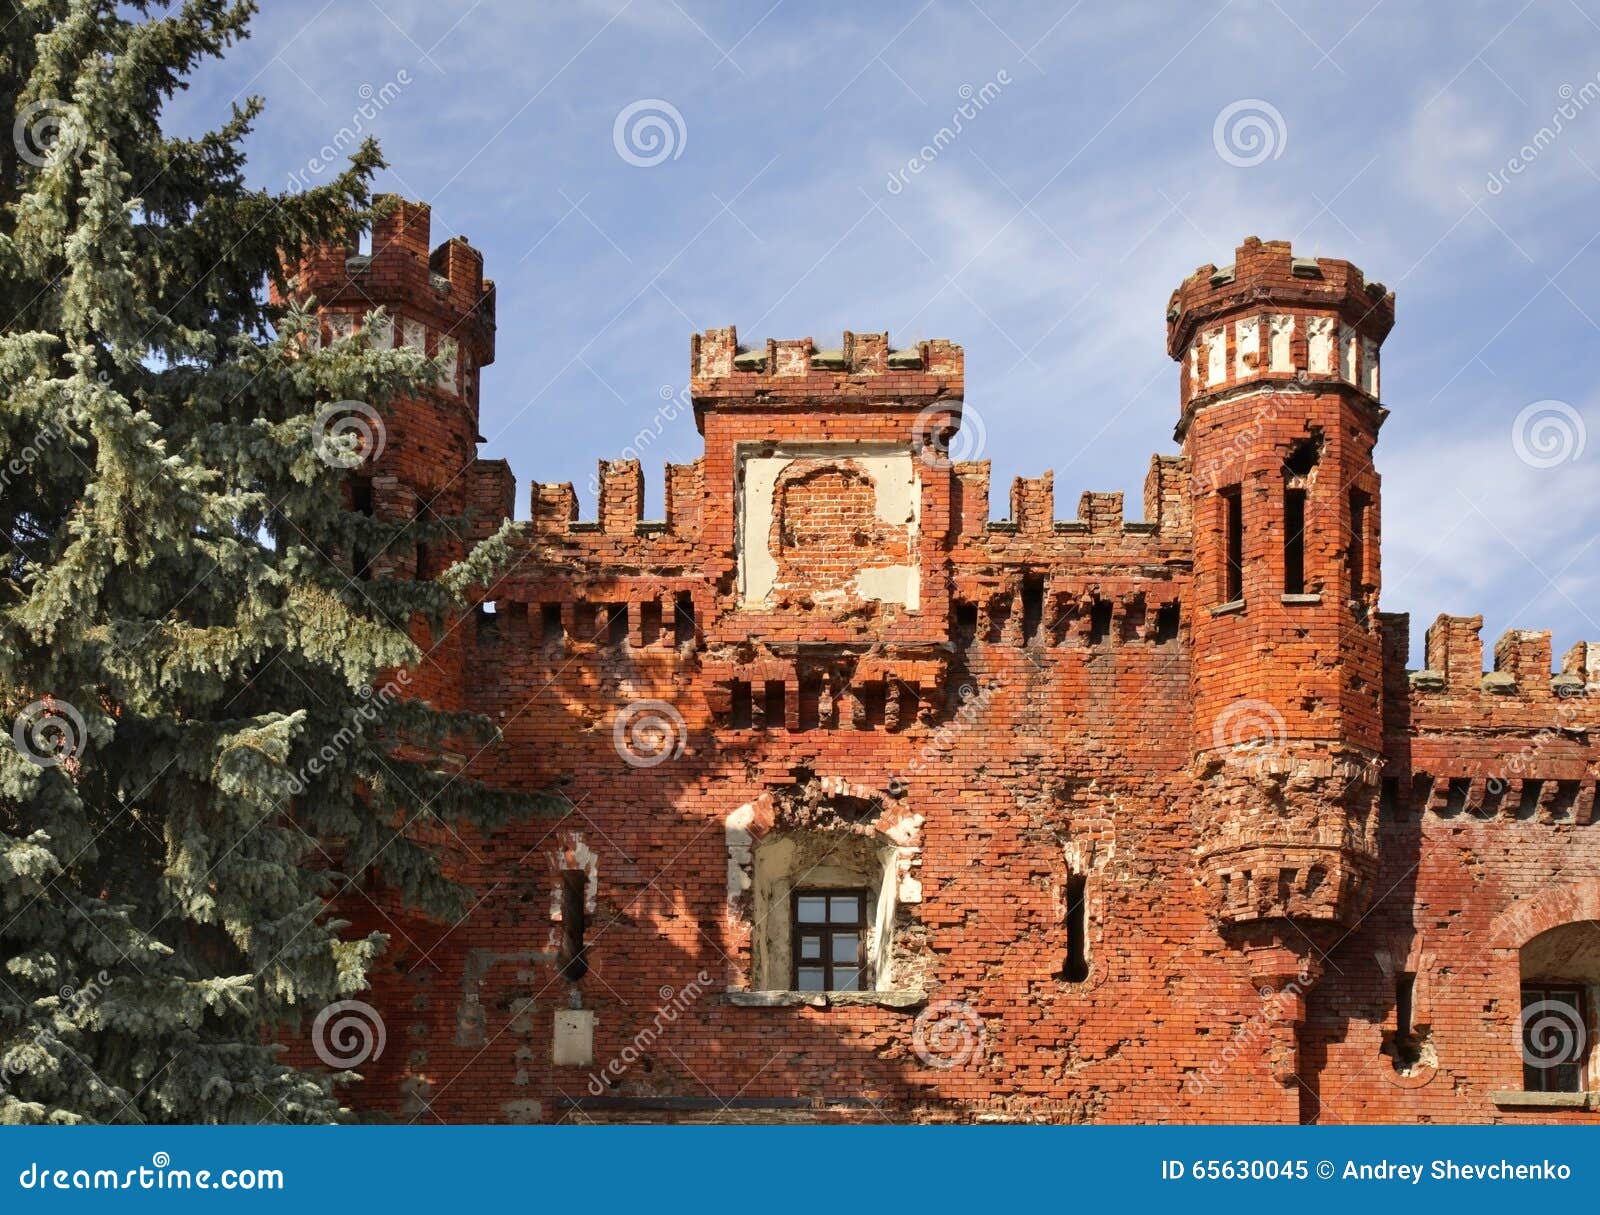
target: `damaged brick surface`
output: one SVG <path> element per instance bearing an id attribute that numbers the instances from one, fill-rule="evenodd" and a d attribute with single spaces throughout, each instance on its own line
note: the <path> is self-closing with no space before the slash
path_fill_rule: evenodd
<path id="1" fill-rule="evenodd" d="M 414 689 L 438 704 L 485 713 L 503 732 L 467 769 L 500 787 L 561 792 L 568 815 L 446 844 L 452 867 L 483 899 L 459 925 L 419 922 L 375 892 L 342 911 L 392 939 L 369 999 L 401 1048 L 368 1062 L 353 1100 L 372 1116 L 467 1121 L 750 1120 L 1327 1121 L 1590 1119 L 1595 1110 L 1520 1106 L 1519 959 L 1540 933 L 1600 917 L 1600 827 L 1594 826 L 1600 644 L 1578 645 L 1553 673 L 1548 633 L 1508 633 L 1485 673 L 1478 617 L 1441 617 L 1428 633 L 1426 671 L 1407 672 L 1408 618 L 1381 612 L 1378 358 L 1395 300 L 1352 266 L 1249 239 L 1226 272 L 1203 266 L 1172 295 L 1167 346 L 1179 369 L 1179 452 L 1153 457 L 1140 521 L 1126 520 L 1121 494 L 1084 492 L 1073 519 L 1056 520 L 1052 475 L 1016 480 L 1006 521 L 990 520 L 989 464 L 945 456 L 965 395 L 962 349 L 942 340 L 896 350 L 885 333 L 742 344 L 732 327 L 694 336 L 690 388 L 704 456 L 666 471 L 666 518 L 646 521 L 638 462 L 601 462 L 597 519 L 581 520 L 571 485 L 533 484 L 514 563 L 433 648 Z M 363 260 L 336 249 L 303 259 L 295 289 L 317 298 L 333 338 L 380 303 L 431 350 L 458 343 L 456 379 L 393 407 L 372 483 L 379 512 L 477 508 L 473 537 L 413 560 L 431 575 L 511 514 L 510 471 L 476 456 L 477 371 L 493 359 L 493 292 L 470 245 L 454 240 L 429 253 L 426 207 L 405 203 Z M 869 991 L 790 992 L 789 897 L 818 878 L 868 892 Z M 574 929 L 583 939 L 583 976 L 562 962 Z M 1400 983 L 1409 983 L 1411 1027 L 1396 1029 Z"/>

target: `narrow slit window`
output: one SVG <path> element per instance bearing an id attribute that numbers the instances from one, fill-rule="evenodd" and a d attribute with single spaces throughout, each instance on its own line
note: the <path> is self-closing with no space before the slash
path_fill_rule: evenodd
<path id="1" fill-rule="evenodd" d="M 614 647 L 626 646 L 628 639 L 628 609 L 626 604 L 612 604 L 607 607 L 607 635 L 608 644 Z"/>
<path id="2" fill-rule="evenodd" d="M 764 682 L 764 714 L 766 725 L 770 728 L 779 728 L 784 726 L 786 722 L 785 686 L 783 682 L 770 680 Z"/>
<path id="3" fill-rule="evenodd" d="M 560 967 L 563 977 L 572 982 L 580 981 L 587 974 L 586 917 L 586 901 L 587 875 L 581 870 L 562 870 L 561 878 L 562 943 L 560 957 Z"/>
<path id="4" fill-rule="evenodd" d="M 1066 918 L 1067 936 L 1067 956 L 1063 970 L 1063 977 L 1066 981 L 1076 983 L 1085 981 L 1089 973 L 1087 930 L 1087 878 L 1082 875 L 1072 875 L 1068 877 Z"/>
<path id="5" fill-rule="evenodd" d="M 696 640 L 697 628 L 694 600 L 691 592 L 684 591 L 678 593 L 675 600 L 674 623 L 675 642 L 680 645 Z"/>
<path id="6" fill-rule="evenodd" d="M 753 727 L 753 706 L 752 685 L 748 682 L 739 681 L 731 685 L 730 729 L 748 729 Z"/>
<path id="7" fill-rule="evenodd" d="M 1022 590 L 1022 631 L 1024 644 L 1032 643 L 1036 638 L 1043 620 L 1045 596 L 1045 587 L 1044 578 L 1037 576 L 1028 576 L 1023 579 Z"/>
<path id="8" fill-rule="evenodd" d="M 1305 594 L 1305 547 L 1306 491 L 1300 488 L 1287 488 L 1284 497 L 1284 574 L 1283 593 L 1293 595 Z"/>
<path id="9" fill-rule="evenodd" d="M 1358 491 L 1352 491 L 1350 498 L 1350 537 L 1347 549 L 1347 567 L 1349 598 L 1353 601 L 1362 601 L 1365 593 L 1365 571 L 1369 500 L 1366 495 Z"/>
<path id="10" fill-rule="evenodd" d="M 1243 540 L 1242 497 L 1240 487 L 1232 486 L 1220 491 L 1223 520 L 1223 602 L 1230 603 L 1243 599 Z"/>
<path id="11" fill-rule="evenodd" d="M 1097 600 L 1091 605 L 1089 642 L 1092 646 L 1102 644 L 1110 638 L 1112 625 L 1113 605 L 1110 600 Z"/>
<path id="12" fill-rule="evenodd" d="M 541 634 L 543 642 L 547 644 L 560 641 L 564 636 L 561 605 L 557 603 L 542 603 L 540 607 Z"/>

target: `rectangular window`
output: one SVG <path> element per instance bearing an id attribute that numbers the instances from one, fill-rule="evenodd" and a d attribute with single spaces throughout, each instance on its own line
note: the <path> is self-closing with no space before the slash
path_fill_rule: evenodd
<path id="1" fill-rule="evenodd" d="M 1524 1089 L 1533 1092 L 1584 1092 L 1583 1073 L 1589 1036 L 1584 993 L 1581 988 L 1568 985 L 1523 984 L 1521 991 L 1522 1000 L 1521 1025 Z"/>
<path id="2" fill-rule="evenodd" d="M 865 918 L 869 892 L 862 890 L 801 890 L 794 892 L 791 941 L 793 956 L 793 989 L 799 991 L 866 991 Z"/>
<path id="3" fill-rule="evenodd" d="M 1223 519 L 1223 602 L 1230 603 L 1243 599 L 1243 564 L 1242 501 L 1240 486 L 1232 486 L 1220 490 Z"/>
<path id="4" fill-rule="evenodd" d="M 1284 497 L 1284 567 L 1283 594 L 1296 595 L 1305 594 L 1305 545 L 1304 540 L 1306 500 L 1306 490 L 1299 488 L 1287 488 Z"/>

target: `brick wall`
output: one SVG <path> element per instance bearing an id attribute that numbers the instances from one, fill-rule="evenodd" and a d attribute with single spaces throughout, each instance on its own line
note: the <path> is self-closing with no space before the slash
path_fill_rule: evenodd
<path id="1" fill-rule="evenodd" d="M 1519 949 L 1542 931 L 1600 917 L 1600 828 L 1593 825 L 1600 649 L 1577 648 L 1553 675 L 1547 634 L 1509 634 L 1485 675 L 1475 619 L 1443 617 L 1428 636 L 1428 671 L 1406 672 L 1407 620 L 1375 611 L 1380 582 L 1377 359 L 1394 298 L 1347 263 L 1294 258 L 1287 245 L 1249 240 L 1229 268 L 1202 267 L 1172 297 L 1168 346 L 1180 366 L 1181 452 L 1153 458 L 1141 521 L 1125 520 L 1121 494 L 1083 493 L 1074 519 L 1057 520 L 1051 474 L 1014 483 L 1008 520 L 990 521 L 988 463 L 945 456 L 965 390 L 961 348 L 940 341 L 896 351 L 885 334 L 847 334 L 834 350 L 804 338 L 745 349 L 731 327 L 695 336 L 690 370 L 704 458 L 667 469 L 667 519 L 644 521 L 638 462 L 601 463 L 598 520 L 579 520 L 572 486 L 534 484 L 512 567 L 477 596 L 496 605 L 494 629 L 465 620 L 436 655 L 423 693 L 485 713 L 504 734 L 468 768 L 496 786 L 557 792 L 564 812 L 453 845 L 454 863 L 483 899 L 459 925 L 430 924 L 361 902 L 347 916 L 392 938 L 371 994 L 389 1037 L 352 1099 L 372 1116 L 444 1121 L 793 1120 L 1328 1121 L 1596 1118 L 1583 1107 L 1519 1104 Z M 428 254 L 425 210 L 405 205 L 365 267 L 340 252 L 306 259 L 329 313 L 375 303 L 457 335 L 473 368 L 492 359 L 492 297 L 475 250 L 456 240 Z M 866 857 L 875 866 L 877 990 L 797 995 L 772 983 L 773 896 Z M 395 410 L 378 472 L 428 502 L 478 506 L 485 534 L 511 507 L 509 470 L 475 457 L 473 399 L 444 391 Z M 1227 536 L 1217 491 L 1238 485 L 1243 509 L 1241 603 L 1223 602 Z M 1286 489 L 1305 491 L 1304 586 L 1286 591 Z M 1397 1048 L 1395 1002 L 1410 982 L 1413 1034 Z M 771 885 L 778 841 L 806 861 Z"/>

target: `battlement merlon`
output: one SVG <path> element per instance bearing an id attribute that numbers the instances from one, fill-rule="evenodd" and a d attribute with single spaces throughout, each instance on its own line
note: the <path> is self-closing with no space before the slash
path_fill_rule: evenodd
<path id="1" fill-rule="evenodd" d="M 1483 617 L 1440 614 L 1425 634 L 1425 669 L 1409 673 L 1411 690 L 1421 693 L 1443 692 L 1541 699 L 1584 697 L 1600 701 L 1600 642 L 1577 642 L 1564 655 L 1559 671 L 1552 671 L 1552 644 L 1550 631 L 1510 629 L 1494 644 L 1492 670 L 1484 671 L 1484 646 L 1480 635 Z"/>
<path id="2" fill-rule="evenodd" d="M 285 255 L 285 275 L 290 293 L 299 300 L 314 296 L 321 310 L 361 314 L 383 305 L 392 313 L 421 313 L 442 333 L 471 349 L 475 367 L 491 364 L 495 356 L 496 307 L 494 282 L 483 277 L 483 255 L 463 236 L 454 236 L 431 248 L 431 207 L 390 194 L 374 199 L 378 212 L 372 223 L 370 255 L 345 246 L 326 246 Z M 273 303 L 287 303 L 274 286 Z"/>
<path id="3" fill-rule="evenodd" d="M 927 340 L 907 349 L 892 349 L 888 334 L 844 332 L 839 348 L 819 349 L 812 338 L 768 340 L 759 348 L 746 350 L 739 345 L 736 328 L 731 326 L 691 336 L 691 389 L 697 421 L 703 432 L 703 415 L 706 408 L 802 404 L 854 407 L 888 404 L 914 407 L 942 400 L 959 401 L 964 391 L 964 355 L 961 347 L 943 339 Z"/>
<path id="4" fill-rule="evenodd" d="M 1167 311 L 1169 355 L 1182 364 L 1181 397 L 1186 419 L 1196 404 L 1246 385 L 1281 383 L 1314 387 L 1318 382 L 1352 387 L 1376 403 L 1379 395 L 1379 348 L 1395 322 L 1395 295 L 1378 282 L 1367 282 L 1360 269 L 1341 259 L 1294 257 L 1290 243 L 1246 238 L 1230 266 L 1202 265 L 1173 292 Z"/>

